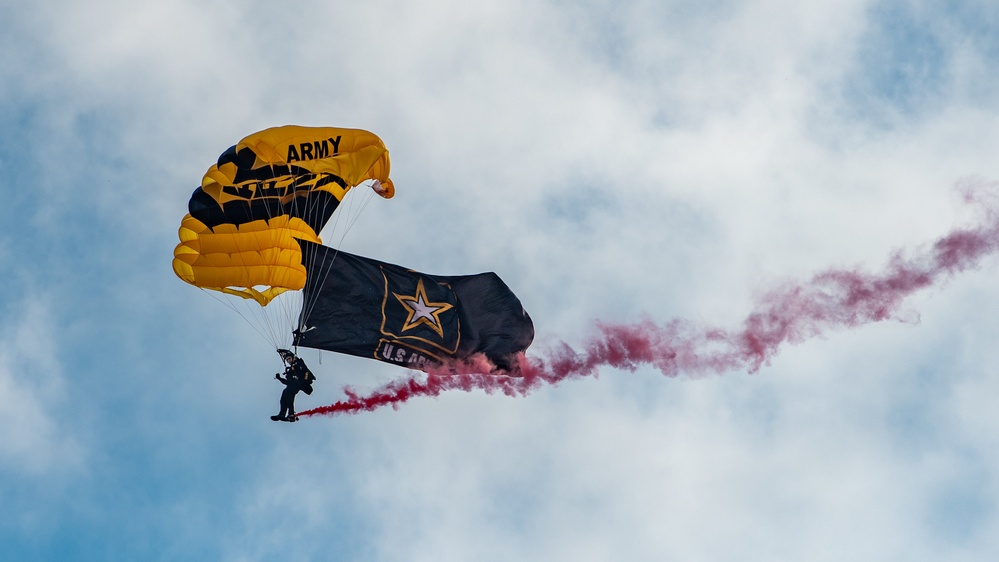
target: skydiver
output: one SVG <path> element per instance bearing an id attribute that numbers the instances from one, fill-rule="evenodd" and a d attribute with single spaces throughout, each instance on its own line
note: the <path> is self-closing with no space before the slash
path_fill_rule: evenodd
<path id="1" fill-rule="evenodd" d="M 294 403 L 295 397 L 300 390 L 311 396 L 313 390 L 312 384 L 316 379 L 303 360 L 287 349 L 279 349 L 278 351 L 286 365 L 283 378 L 280 374 L 275 374 L 275 378 L 285 385 L 280 398 L 280 413 L 270 417 L 274 421 L 283 421 L 294 422 L 298 419 L 295 414 Z"/>

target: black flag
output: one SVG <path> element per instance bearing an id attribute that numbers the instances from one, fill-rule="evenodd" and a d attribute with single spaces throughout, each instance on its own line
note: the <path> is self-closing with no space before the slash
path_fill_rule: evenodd
<path id="1" fill-rule="evenodd" d="M 296 345 L 355 355 L 413 368 L 482 353 L 499 368 L 510 369 L 512 356 L 527 349 L 534 337 L 533 323 L 517 297 L 495 273 L 459 276 L 429 275 L 399 266 L 351 254 L 301 240 L 308 275 L 303 294 L 304 302 L 296 338 Z"/>

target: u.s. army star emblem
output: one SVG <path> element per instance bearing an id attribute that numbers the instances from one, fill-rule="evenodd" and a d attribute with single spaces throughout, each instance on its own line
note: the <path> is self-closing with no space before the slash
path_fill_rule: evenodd
<path id="1" fill-rule="evenodd" d="M 408 311 L 408 317 L 402 329 L 405 332 L 421 325 L 426 325 L 435 331 L 440 337 L 444 337 L 442 325 L 439 315 L 453 308 L 451 304 L 446 302 L 429 302 L 427 297 L 422 277 L 418 282 L 414 296 L 410 296 L 393 293 L 396 298 Z"/>

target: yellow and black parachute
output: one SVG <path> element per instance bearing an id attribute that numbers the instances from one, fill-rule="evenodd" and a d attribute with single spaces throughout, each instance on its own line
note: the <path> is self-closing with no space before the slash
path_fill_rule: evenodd
<path id="1" fill-rule="evenodd" d="M 366 181 L 383 198 L 392 198 L 395 189 L 389 177 L 390 166 L 389 153 L 379 137 L 365 130 L 322 127 L 283 126 L 254 133 L 226 150 L 205 174 L 201 185 L 191 196 L 188 214 L 183 218 L 179 232 L 180 242 L 174 251 L 173 268 L 178 277 L 192 285 L 253 300 L 264 307 L 283 292 L 303 289 L 306 279 L 306 271 L 297 239 L 320 243 L 320 232 L 350 189 Z"/>
<path id="2" fill-rule="evenodd" d="M 288 348 L 288 344 L 360 356 L 414 368 L 482 354 L 500 368 L 508 368 L 533 340 L 534 331 L 531 319 L 513 292 L 493 273 L 464 276 L 431 275 L 323 246 L 319 235 L 352 188 L 366 182 L 384 199 L 394 196 L 388 152 L 379 137 L 364 130 L 286 126 L 265 130 L 248 136 L 222 154 L 189 199 L 189 212 L 182 220 L 172 266 L 178 277 L 192 285 L 224 294 L 220 298 L 253 325 L 276 348 Z M 341 218 L 348 205 L 335 214 Z"/>

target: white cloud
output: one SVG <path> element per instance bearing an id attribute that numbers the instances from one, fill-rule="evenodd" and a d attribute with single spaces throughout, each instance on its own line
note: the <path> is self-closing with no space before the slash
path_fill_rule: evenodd
<path id="1" fill-rule="evenodd" d="M 4 439 L 0 441 L 0 466 L 12 474 L 37 476 L 79 468 L 84 451 L 74 431 L 56 414 L 67 400 L 64 389 L 62 368 L 50 345 L 53 340 L 52 316 L 48 312 L 43 302 L 28 298 L 4 328 L 0 345 L 0 425 L 4 430 Z"/>

